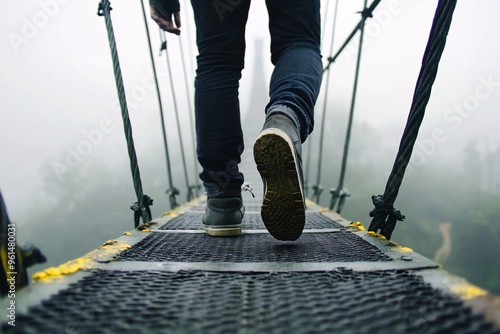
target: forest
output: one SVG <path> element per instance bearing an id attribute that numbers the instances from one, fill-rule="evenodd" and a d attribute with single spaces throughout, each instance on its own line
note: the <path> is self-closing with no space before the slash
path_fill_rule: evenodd
<path id="1" fill-rule="evenodd" d="M 395 205 L 406 217 L 405 222 L 398 222 L 392 240 L 442 264 L 445 270 L 466 278 L 472 283 L 500 295 L 500 264 L 495 255 L 500 254 L 500 224 L 497 218 L 500 214 L 500 149 L 488 150 L 474 141 L 466 144 L 462 154 L 453 165 L 441 167 L 425 164 L 409 169 L 404 179 Z M 64 182 L 60 182 L 49 159 L 38 169 L 45 183 L 41 191 L 28 205 L 25 218 L 18 222 L 20 243 L 35 243 L 48 258 L 48 262 L 34 267 L 29 271 L 34 272 L 49 266 L 54 266 L 82 255 L 99 246 L 107 240 L 119 237 L 124 232 L 133 228 L 133 213 L 129 209 L 134 196 L 128 163 L 125 157 L 123 161 L 114 161 L 111 167 L 107 161 L 91 160 L 83 161 L 81 166 L 65 176 Z M 369 213 L 373 208 L 370 196 L 383 193 L 388 174 L 388 170 L 382 170 L 380 161 L 385 160 L 384 166 L 389 166 L 392 159 L 390 150 L 370 151 L 365 143 L 369 142 L 377 146 L 383 147 L 381 134 L 365 124 L 354 124 L 355 132 L 364 134 L 352 139 L 345 185 L 351 194 L 348 198 L 341 214 L 347 219 L 360 222 L 368 228 L 370 221 Z M 154 218 L 169 209 L 166 176 L 158 156 L 161 152 L 161 146 L 157 143 L 141 161 L 153 161 L 141 166 L 144 188 L 155 201 L 152 209 Z M 330 201 L 329 189 L 336 186 L 341 157 L 339 146 L 331 144 L 326 147 L 326 151 L 334 151 L 327 160 L 323 169 L 321 181 L 324 191 L 320 198 L 319 204 L 328 208 Z M 327 130 L 326 143 L 341 143 L 343 133 Z M 178 163 L 173 165 L 174 180 L 182 180 L 182 171 Z M 305 159 L 312 159 L 312 167 L 317 159 L 318 150 L 312 149 L 310 156 L 305 153 Z M 185 201 L 186 191 L 178 184 L 181 193 L 177 198 L 180 203 Z M 316 178 L 314 167 L 310 169 L 309 187 Z M 248 138 L 252 137 L 252 128 L 247 126 Z M 173 156 L 180 153 L 174 149 Z"/>

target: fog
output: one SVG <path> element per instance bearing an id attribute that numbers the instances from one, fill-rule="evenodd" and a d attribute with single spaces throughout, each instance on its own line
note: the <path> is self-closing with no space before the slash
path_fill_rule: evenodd
<path id="1" fill-rule="evenodd" d="M 29 2 L 6 0 L 7 9 L 0 13 L 0 108 L 2 115 L 0 125 L 0 187 L 12 221 L 18 223 L 19 241 L 37 244 L 50 259 L 46 265 L 54 265 L 80 255 L 133 227 L 131 204 L 135 199 L 104 21 L 97 13 L 98 1 L 44 0 Z M 498 235 L 500 229 L 496 220 L 477 216 L 492 214 L 498 203 L 500 179 L 499 117 L 497 111 L 500 104 L 500 46 L 497 41 L 500 25 L 494 14 L 500 12 L 499 1 L 458 2 L 437 77 L 415 149 L 395 207 L 407 214 L 407 221 L 398 225 L 394 239 L 446 264 L 457 273 L 480 272 L 495 278 L 500 274 L 487 260 L 480 269 L 457 265 L 452 256 L 460 257 L 456 247 L 467 230 L 458 228 L 461 219 L 474 226 L 476 219 L 482 224 L 475 243 L 486 237 L 485 249 L 468 252 L 474 261 L 500 249 Z M 351 193 L 342 215 L 369 225 L 368 213 L 372 208 L 370 195 L 383 193 L 406 121 L 437 1 L 423 0 L 383 1 L 367 23 L 345 186 Z M 166 190 L 168 186 L 157 99 L 153 81 L 140 1 L 112 2 L 112 16 L 144 191 L 154 199 L 153 218 L 170 209 Z M 311 150 L 304 155 L 312 161 L 308 173 L 309 185 L 316 180 L 319 126 L 326 96 L 326 135 L 321 180 L 324 191 L 319 204 L 329 205 L 329 188 L 337 186 L 353 85 L 358 41 L 357 37 L 332 66 L 329 92 L 322 91 L 316 107 L 316 130 L 310 138 Z M 272 71 L 268 46 L 267 15 L 263 1 L 253 1 L 247 28 L 247 58 L 240 89 L 242 116 L 247 134 L 262 123 L 263 114 L 255 111 L 266 106 L 267 82 Z M 193 21 L 189 4 L 182 1 L 182 37 L 167 36 L 176 100 L 180 112 L 181 134 L 186 152 L 190 182 L 195 182 L 189 114 L 196 53 Z M 159 77 L 175 186 L 180 189 L 179 202 L 187 200 L 179 149 L 179 134 L 175 126 L 173 99 L 165 55 L 158 55 L 160 43 L 157 26 L 148 19 Z M 323 41 L 323 60 L 335 52 L 359 20 L 363 1 L 340 1 L 333 48 L 331 44 L 334 2 L 322 2 L 324 28 Z M 186 66 L 190 83 L 186 92 L 182 64 Z M 252 138 L 248 135 L 245 149 L 251 150 Z M 500 286 L 487 285 L 499 294 Z M 466 216 L 483 207 L 474 217 Z M 180 51 L 181 45 L 185 55 L 183 64 Z"/>

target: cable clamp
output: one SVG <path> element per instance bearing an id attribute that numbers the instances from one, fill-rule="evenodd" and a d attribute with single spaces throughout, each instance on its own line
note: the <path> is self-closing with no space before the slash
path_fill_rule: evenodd
<path id="1" fill-rule="evenodd" d="M 97 16 L 103 16 L 105 15 L 105 11 L 108 7 L 109 11 L 112 10 L 112 9 L 108 0 L 103 0 L 99 3 L 98 8 Z"/>

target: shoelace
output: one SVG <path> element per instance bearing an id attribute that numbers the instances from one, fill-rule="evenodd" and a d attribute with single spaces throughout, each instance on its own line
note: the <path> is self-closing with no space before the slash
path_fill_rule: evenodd
<path id="1" fill-rule="evenodd" d="M 246 191 L 250 192 L 253 198 L 255 198 L 255 196 L 253 192 L 253 188 L 251 186 L 248 182 L 244 182 L 246 183 L 243 183 L 241 187 L 242 191 L 242 192 Z"/>

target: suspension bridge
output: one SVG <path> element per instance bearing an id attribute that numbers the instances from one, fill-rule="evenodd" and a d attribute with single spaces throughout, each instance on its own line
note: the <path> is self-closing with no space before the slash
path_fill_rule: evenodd
<path id="1" fill-rule="evenodd" d="M 263 195 L 257 186 L 252 195 L 244 191 L 245 213 L 242 238 L 212 238 L 203 233 L 201 219 L 207 204 L 198 184 L 189 184 L 184 148 L 180 160 L 184 167 L 188 202 L 179 205 L 179 191 L 169 173 L 170 210 L 156 218 L 151 217 L 152 199 L 146 195 L 142 186 L 113 29 L 109 0 L 99 2 L 98 14 L 104 18 L 108 34 L 136 198 L 136 202 L 132 205 L 134 228 L 79 258 L 35 274 L 31 279 L 26 276 L 26 266 L 44 260 L 39 250 L 13 247 L 8 232 L 13 228 L 2 200 L 2 310 L 8 314 L 0 326 L 3 333 L 319 333 L 500 333 L 500 298 L 451 274 L 438 264 L 390 240 L 397 221 L 404 220 L 404 215 L 393 206 L 405 172 L 438 68 L 456 1 L 439 1 L 424 56 L 407 125 L 384 194 L 373 197 L 372 222 L 368 227 L 340 215 L 349 193 L 344 187 L 348 158 L 350 134 L 356 98 L 357 81 L 365 21 L 373 16 L 380 0 L 364 5 L 359 23 L 335 55 L 329 56 L 325 71 L 325 84 L 328 89 L 330 68 L 338 56 L 354 37 L 359 35 L 360 41 L 348 126 L 338 186 L 331 191 L 330 207 L 317 206 L 322 189 L 319 169 L 315 182 L 308 182 L 312 195 L 307 204 L 305 231 L 296 242 L 277 241 L 268 234 L 260 217 L 260 207 Z M 250 184 L 259 185 L 261 181 L 249 152 L 242 155 L 242 167 Z M 172 169 L 166 134 L 167 129 L 162 127 L 167 170 Z M 161 35 L 167 62 L 170 69 L 165 37 Z M 159 109 L 164 126 L 163 111 L 159 97 Z M 320 139 L 324 138 L 324 127 L 320 126 Z M 15 289 L 15 298 L 10 297 L 13 285 Z M 329 106 L 323 105 L 323 117 Z M 307 161 L 306 176 L 311 166 Z"/>

